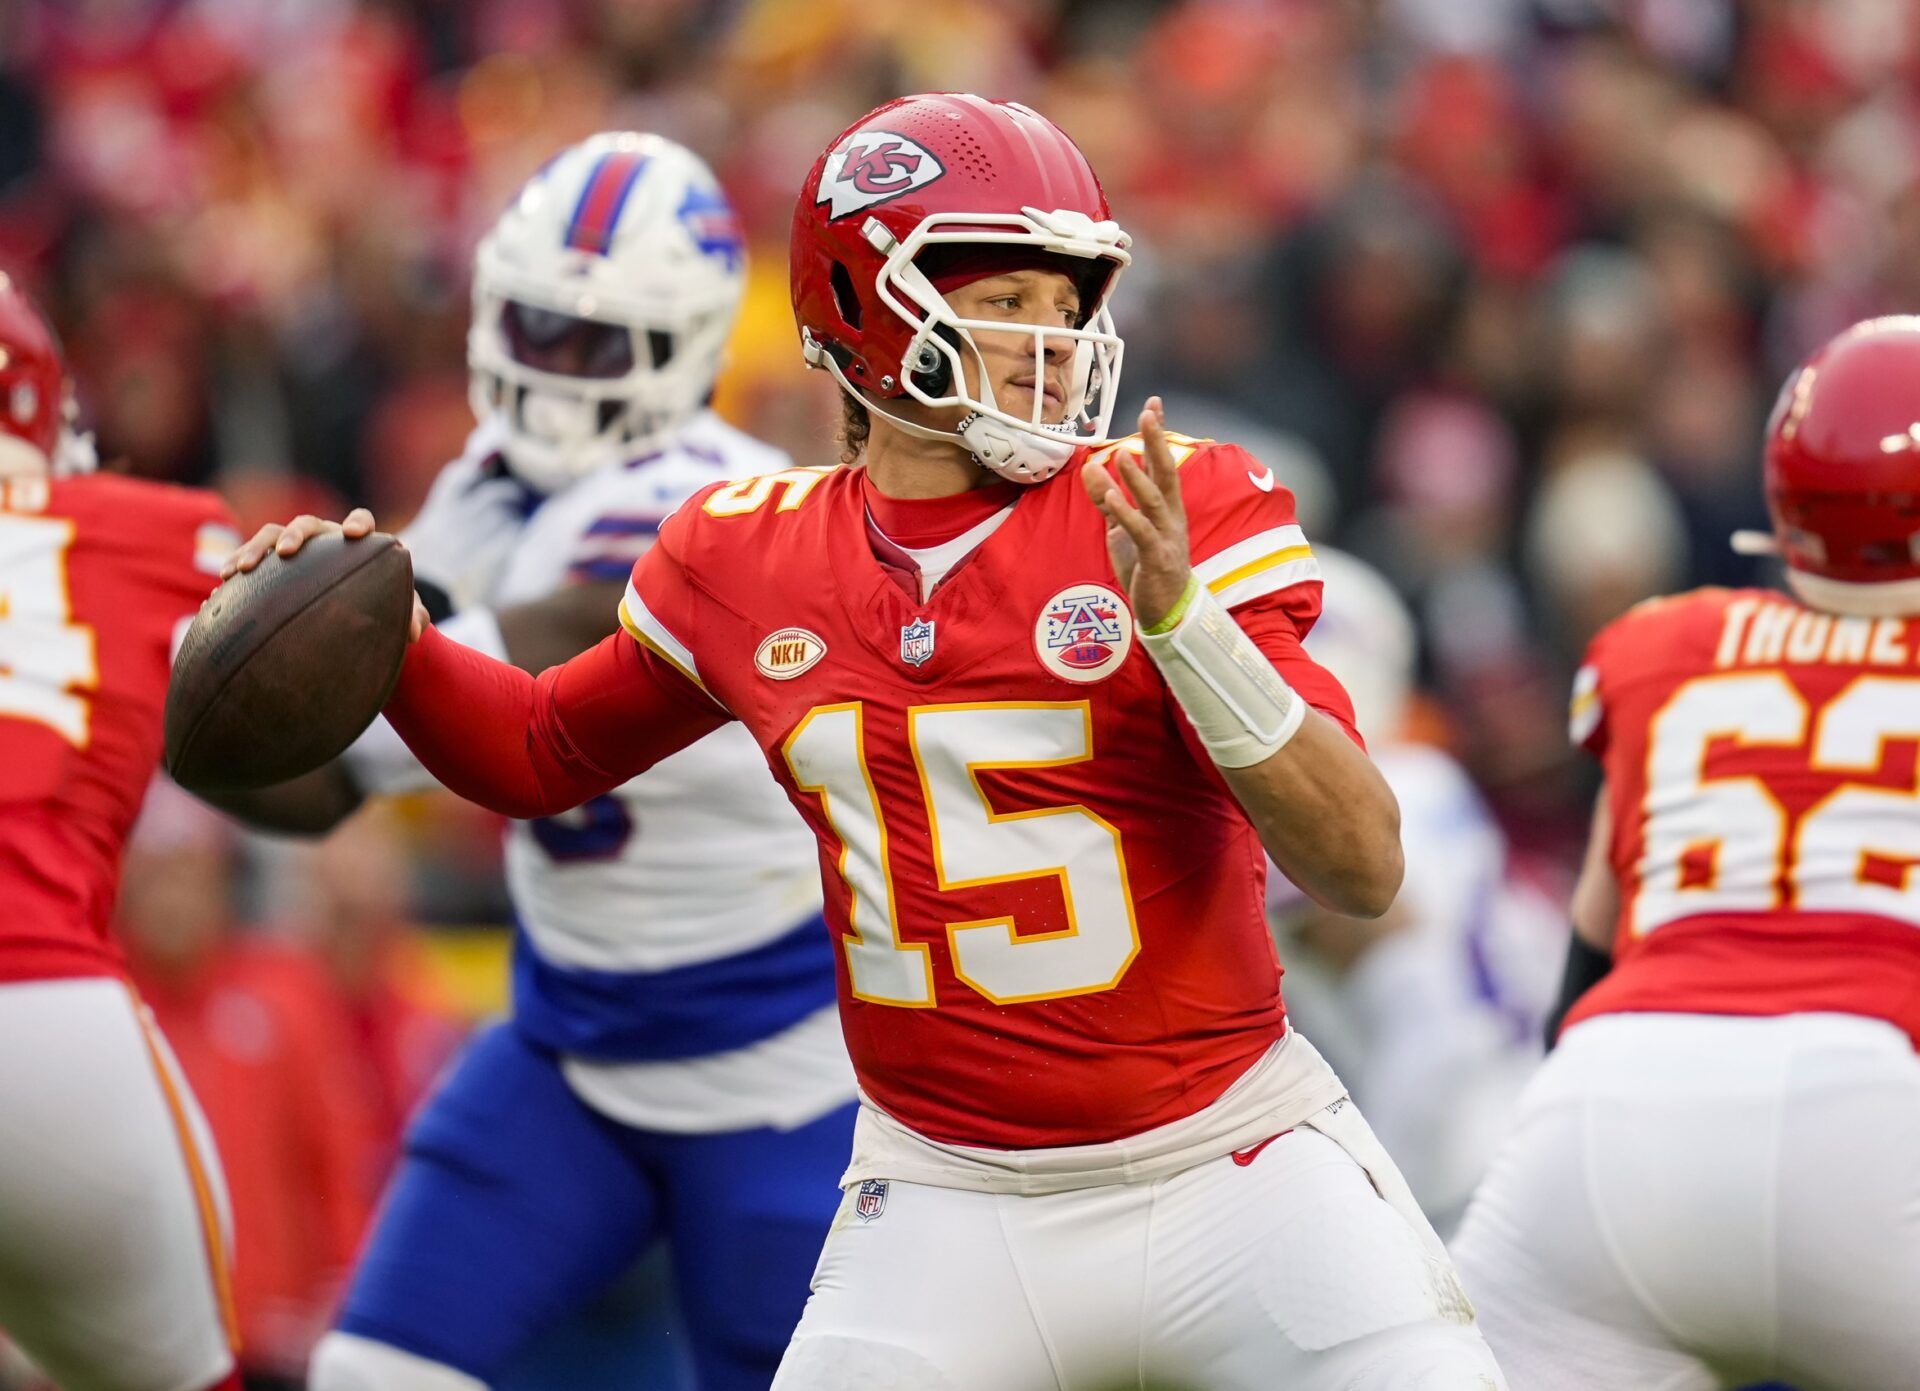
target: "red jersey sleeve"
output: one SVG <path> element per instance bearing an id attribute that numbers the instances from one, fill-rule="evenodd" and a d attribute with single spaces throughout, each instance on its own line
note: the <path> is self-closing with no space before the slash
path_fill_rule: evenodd
<path id="1" fill-rule="evenodd" d="M 209 591 L 218 584 L 221 569 L 227 557 L 241 544 L 242 538 L 237 520 L 226 502 L 216 493 L 197 491 L 186 494 L 188 501 L 186 520 L 191 535 L 190 550 L 187 557 L 190 565 L 190 587 Z"/>
<path id="2" fill-rule="evenodd" d="M 1604 761 L 1609 743 L 1608 702 L 1613 665 L 1618 659 L 1615 654 L 1621 643 L 1621 631 L 1633 621 L 1634 609 L 1604 628 L 1591 639 L 1573 681 L 1569 707 L 1569 737 L 1574 745 L 1586 751 L 1597 760 Z"/>
<path id="3" fill-rule="evenodd" d="M 1295 514 L 1293 497 L 1268 468 L 1239 446 L 1209 442 L 1195 445 L 1180 467 L 1180 481 L 1188 519 L 1190 552 L 1196 578 L 1220 600 L 1287 681 L 1309 704 L 1336 722 L 1361 746 L 1349 696 L 1336 678 L 1307 654 L 1302 641 L 1321 615 L 1322 574 Z"/>
<path id="4" fill-rule="evenodd" d="M 426 768 L 450 790 L 490 809 L 522 819 L 556 814 L 611 790 L 732 719 L 702 683 L 694 656 L 678 635 L 694 633 L 697 596 L 678 560 L 683 507 L 635 565 L 618 611 L 622 629 L 575 658 L 536 677 L 472 651 L 430 630 L 411 648 L 386 713 L 390 722 Z"/>
<path id="5" fill-rule="evenodd" d="M 226 501 L 215 493 L 197 490 L 168 490 L 180 499 L 180 540 L 171 547 L 181 611 L 171 636 L 171 650 L 175 652 L 200 605 L 219 583 L 223 562 L 243 541 L 238 523 Z"/>
<path id="6" fill-rule="evenodd" d="M 657 541 L 632 566 L 628 586 L 619 608 L 621 627 L 654 663 L 668 669 L 718 707 L 720 699 L 713 694 L 693 649 L 697 634 L 703 629 L 699 612 L 704 598 L 687 574 L 683 558 L 692 539 L 690 533 L 701 505 L 723 484 L 694 493 L 661 526 Z"/>
<path id="7" fill-rule="evenodd" d="M 448 789 L 492 810 L 521 819 L 553 815 L 610 791 L 727 722 L 729 716 L 694 686 L 623 631 L 537 678 L 429 630 L 410 650 L 386 712 L 390 722 L 427 769 Z"/>

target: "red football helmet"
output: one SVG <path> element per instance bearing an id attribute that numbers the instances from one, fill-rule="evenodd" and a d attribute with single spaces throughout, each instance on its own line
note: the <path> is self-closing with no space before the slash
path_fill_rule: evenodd
<path id="1" fill-rule="evenodd" d="M 93 463 L 91 440 L 72 429 L 78 411 L 57 338 L 36 305 L 6 274 L 0 271 L 0 476 L 83 471 Z"/>
<path id="2" fill-rule="evenodd" d="M 837 137 L 814 165 L 796 206 L 790 249 L 792 299 L 808 365 L 827 369 L 853 397 L 914 433 L 963 442 L 985 466 L 1019 481 L 1037 481 L 1057 471 L 1078 446 L 1105 441 L 1116 399 L 1122 347 L 1106 308 L 1119 273 L 1129 260 L 1129 237 L 1111 220 L 1104 192 L 1083 154 L 1059 128 L 1025 106 L 962 93 L 903 97 L 869 113 Z M 932 247 L 949 286 L 1017 265 L 1049 264 L 1073 271 L 1081 289 L 1081 321 L 1073 328 L 957 318 L 919 258 Z M 967 388 L 962 353 L 979 354 L 970 331 L 1031 331 L 1038 373 L 1050 339 L 1074 342 L 1064 422 L 1045 422 L 1040 392 L 1025 416 L 998 407 L 984 369 L 978 399 Z M 927 430 L 876 404 L 904 396 L 930 406 L 964 406 L 968 413 L 953 432 Z"/>
<path id="3" fill-rule="evenodd" d="M 1780 554 L 1795 592 L 1816 607 L 1860 615 L 1920 613 L 1920 316 L 1893 316 L 1864 321 L 1842 333 L 1814 353 L 1788 380 L 1770 418 L 1764 457 L 1765 486 L 1775 532 L 1758 547 L 1750 535 L 1736 539 L 1742 550 L 1770 549 Z"/>

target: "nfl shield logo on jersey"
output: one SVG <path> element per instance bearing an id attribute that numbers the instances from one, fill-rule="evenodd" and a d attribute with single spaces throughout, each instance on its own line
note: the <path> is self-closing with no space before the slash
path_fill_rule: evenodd
<path id="1" fill-rule="evenodd" d="M 1042 663 L 1052 674 L 1071 682 L 1083 684 L 1101 681 L 1117 670 L 1130 651 L 1133 638 L 1132 615 L 1123 598 L 1109 587 L 1086 582 L 1063 589 L 1044 604 L 1035 628 L 1035 646 Z"/>
<path id="2" fill-rule="evenodd" d="M 887 1180 L 869 1179 L 862 1181 L 856 1197 L 855 1210 L 861 1220 L 870 1221 L 881 1215 L 885 1208 L 890 1184 Z"/>
<path id="3" fill-rule="evenodd" d="M 917 618 L 901 629 L 901 660 L 917 668 L 922 666 L 934 655 L 935 641 L 935 623 L 931 620 Z"/>

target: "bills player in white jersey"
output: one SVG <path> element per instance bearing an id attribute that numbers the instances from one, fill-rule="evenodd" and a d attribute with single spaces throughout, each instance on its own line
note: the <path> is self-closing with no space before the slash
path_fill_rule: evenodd
<path id="1" fill-rule="evenodd" d="M 1413 617 L 1385 578 L 1365 562 L 1331 547 L 1316 546 L 1326 584 L 1323 614 L 1305 643 L 1309 653 L 1337 676 L 1353 698 L 1356 721 L 1400 806 L 1406 875 L 1394 907 L 1380 919 L 1365 920 L 1324 912 L 1280 875 L 1269 874 L 1269 901 L 1290 938 L 1290 1003 L 1300 1023 L 1333 1058 L 1427 1214 L 1443 1235 L 1455 1226 L 1505 1130 L 1512 1106 L 1539 1060 L 1541 1031 L 1558 976 L 1562 936 L 1559 915 L 1543 897 L 1509 882 L 1506 839 L 1466 773 L 1443 749 L 1404 737 L 1418 651 Z M 1331 976 L 1318 981 L 1306 961 Z"/>
<path id="2" fill-rule="evenodd" d="M 412 1127 L 405 1158 L 332 1333 L 314 1357 L 314 1391 L 466 1391 L 490 1383 L 524 1346 L 615 1279 L 657 1235 L 671 1241 L 701 1391 L 766 1387 L 804 1302 L 808 1276 L 833 1213 L 850 1144 L 854 1084 L 834 1011 L 834 942 L 822 925 L 814 842 L 775 788 L 748 733 L 737 726 L 694 744 L 629 784 L 560 816 L 512 825 L 506 867 L 517 919 L 512 1019 L 481 1034 Z M 714 480 L 789 468 L 788 456 L 724 424 L 705 405 L 743 287 L 743 249 L 729 207 L 702 162 L 657 136 L 607 133 L 566 151 L 537 175 L 478 248 L 469 354 L 478 427 L 403 537 L 444 634 L 536 672 L 612 632 L 624 579 L 679 501 Z M 288 829 L 319 830 L 365 795 L 434 785 L 382 721 L 336 767 L 234 809 Z"/>

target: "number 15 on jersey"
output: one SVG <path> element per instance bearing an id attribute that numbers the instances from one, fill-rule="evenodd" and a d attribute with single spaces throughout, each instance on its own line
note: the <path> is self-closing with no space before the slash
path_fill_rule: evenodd
<path id="1" fill-rule="evenodd" d="M 1063 767 L 1092 759 L 1092 718 L 1087 701 L 979 703 L 914 707 L 907 712 L 907 741 L 926 807 L 938 888 L 941 892 L 1046 877 L 1058 879 L 1068 926 L 1057 931 L 1023 934 L 1012 916 L 944 924 L 954 971 L 962 982 L 995 1003 L 1012 1004 L 1100 992 L 1117 986 L 1139 952 L 1139 935 L 1119 830 L 1083 804 L 997 812 L 978 773 Z M 811 709 L 784 742 L 784 758 L 800 791 L 820 797 L 823 812 L 842 846 L 838 869 L 851 894 L 851 932 L 844 941 L 853 994 L 870 1003 L 926 1008 L 938 1005 L 929 945 L 902 941 L 887 819 L 869 768 L 863 705 L 855 702 Z"/>

